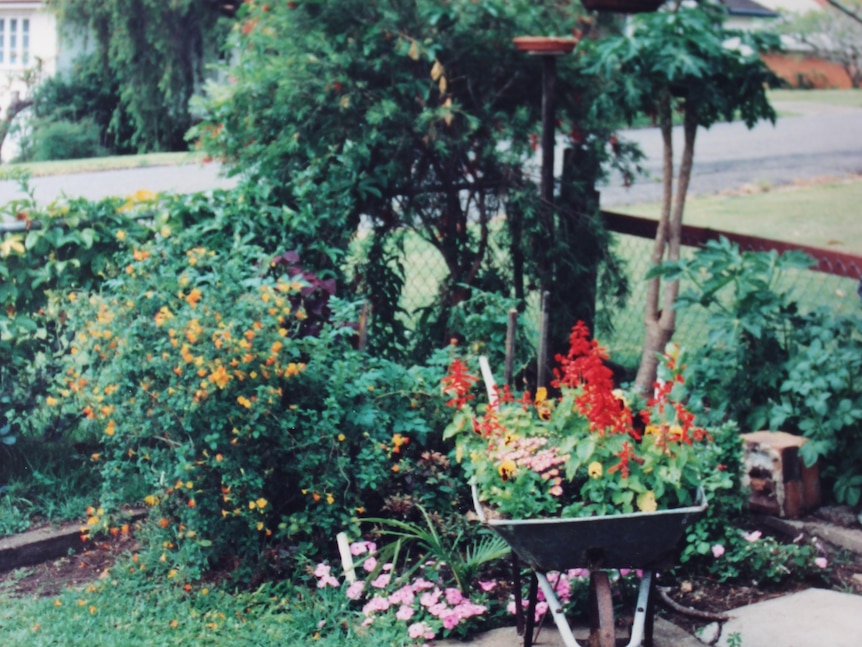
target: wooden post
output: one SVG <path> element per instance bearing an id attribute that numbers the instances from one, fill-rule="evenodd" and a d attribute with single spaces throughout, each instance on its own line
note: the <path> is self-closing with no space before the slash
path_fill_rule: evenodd
<path id="1" fill-rule="evenodd" d="M 550 296 L 550 292 L 544 291 L 541 297 L 540 320 L 540 332 L 538 348 L 536 384 L 537 389 L 546 385 L 548 365 L 548 348 L 549 312 L 548 312 Z"/>
<path id="2" fill-rule="evenodd" d="M 504 373 L 504 384 L 511 386 L 513 375 L 513 368 L 515 349 L 515 341 L 518 311 L 515 308 L 509 310 L 507 322 L 506 349 Z"/>

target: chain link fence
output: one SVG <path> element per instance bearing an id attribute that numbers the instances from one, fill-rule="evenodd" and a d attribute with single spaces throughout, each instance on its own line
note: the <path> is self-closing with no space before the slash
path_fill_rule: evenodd
<path id="1" fill-rule="evenodd" d="M 788 291 L 804 313 L 824 306 L 841 315 L 859 314 L 862 285 L 862 257 L 821 249 L 696 227 L 683 226 L 684 254 L 690 254 L 708 240 L 717 240 L 721 235 L 739 245 L 742 251 L 764 251 L 775 250 L 780 253 L 796 249 L 804 251 L 816 261 L 810 270 L 786 270 L 779 289 Z M 598 331 L 602 344 L 607 346 L 615 361 L 625 366 L 634 367 L 639 361 L 644 339 L 644 310 L 646 286 L 645 276 L 650 266 L 650 258 L 656 227 L 656 221 L 603 211 L 604 222 L 612 234 L 615 253 L 624 260 L 631 292 L 625 306 L 612 312 L 612 330 Z M 433 302 L 446 275 L 446 267 L 440 254 L 433 246 L 409 235 L 403 259 L 406 278 L 401 304 L 408 319 L 415 317 L 418 311 Z M 683 346 L 693 348 L 702 345 L 707 336 L 708 314 L 704 309 L 692 307 L 678 313 L 674 339 Z M 525 322 L 530 330 L 538 329 L 538 295 L 531 295 Z M 497 255 L 496 262 L 502 262 L 507 250 L 493 249 L 490 253 Z"/>

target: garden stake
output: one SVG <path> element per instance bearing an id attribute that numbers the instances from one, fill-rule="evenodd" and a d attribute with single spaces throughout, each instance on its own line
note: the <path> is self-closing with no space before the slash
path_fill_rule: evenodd
<path id="1" fill-rule="evenodd" d="M 505 363 L 504 368 L 504 385 L 511 385 L 513 376 L 513 367 L 515 348 L 515 337 L 518 311 L 514 308 L 509 310 L 507 324 Z"/>

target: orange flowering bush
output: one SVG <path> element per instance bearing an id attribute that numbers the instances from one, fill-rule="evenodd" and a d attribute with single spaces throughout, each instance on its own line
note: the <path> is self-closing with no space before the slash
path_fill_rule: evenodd
<path id="1" fill-rule="evenodd" d="M 79 412 L 82 428 L 98 436 L 103 446 L 93 462 L 101 467 L 104 486 L 99 505 L 108 512 L 89 527 L 93 532 L 111 524 L 110 512 L 129 500 L 142 500 L 152 511 L 154 540 L 165 568 L 185 569 L 184 576 L 193 577 L 218 559 L 255 566 L 266 556 L 275 562 L 292 553 L 314 555 L 342 529 L 358 530 L 360 514 L 379 511 L 389 495 L 399 492 L 421 493 L 420 475 L 435 459 L 424 442 L 429 435 L 429 397 L 421 395 L 419 377 L 405 368 L 352 349 L 353 328 L 333 321 L 350 322 L 355 313 L 350 305 L 333 298 L 334 284 L 299 268 L 297 254 L 269 255 L 248 243 L 216 248 L 207 244 L 206 229 L 192 229 L 131 249 L 123 272 L 97 292 L 78 292 L 68 307 L 69 328 L 75 331 L 60 380 L 50 395 L 55 406 Z"/>
<path id="2" fill-rule="evenodd" d="M 517 398 L 506 388 L 496 391 L 490 404 L 474 407 L 472 391 L 477 378 L 468 372 L 462 360 L 456 358 L 443 381 L 443 389 L 455 414 L 444 435 L 456 438 L 456 454 L 470 480 L 478 487 L 480 499 L 512 519 L 542 516 L 588 516 L 658 510 L 693 504 L 706 476 L 714 471 L 719 456 L 706 429 L 699 427 L 685 405 L 686 393 L 678 348 L 666 355 L 653 395 L 638 408 L 631 407 L 636 398 L 614 387 L 611 370 L 606 366 L 607 355 L 581 322 L 572 329 L 569 354 L 557 357 L 559 364 L 552 387 L 560 393 L 552 398 L 544 388 Z"/>

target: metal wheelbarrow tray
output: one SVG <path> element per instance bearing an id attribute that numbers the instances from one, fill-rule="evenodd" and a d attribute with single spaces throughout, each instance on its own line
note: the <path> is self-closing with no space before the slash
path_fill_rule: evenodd
<path id="1" fill-rule="evenodd" d="M 699 491 L 695 505 L 677 509 L 595 517 L 522 520 L 489 519 L 478 499 L 478 491 L 473 486 L 474 507 L 481 521 L 504 539 L 519 559 L 526 563 L 534 572 L 567 647 L 580 647 L 572 634 L 555 593 L 546 576 L 551 571 L 565 571 L 572 568 L 585 568 L 591 571 L 591 603 L 594 613 L 592 644 L 613 646 L 613 611 L 607 574 L 599 569 L 635 569 L 644 570 L 629 647 L 637 647 L 643 643 L 645 624 L 647 628 L 647 642 L 651 642 L 651 594 L 654 570 L 671 566 L 675 561 L 685 529 L 705 512 L 707 504 L 703 491 Z M 525 637 L 525 646 L 532 644 L 529 629 Z"/>

